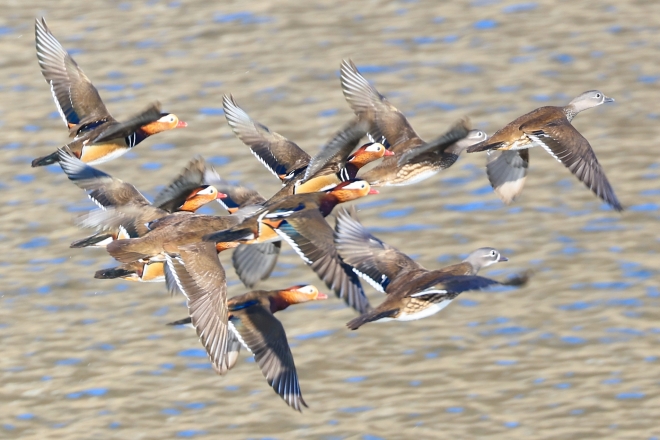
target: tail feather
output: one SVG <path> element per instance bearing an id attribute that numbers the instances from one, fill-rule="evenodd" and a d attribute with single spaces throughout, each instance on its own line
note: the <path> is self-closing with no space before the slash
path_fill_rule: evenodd
<path id="1" fill-rule="evenodd" d="M 121 278 L 129 276 L 136 274 L 136 271 L 132 270 L 128 270 L 124 268 L 120 267 L 116 267 L 114 268 L 102 269 L 96 272 L 93 278 L 100 279 L 112 279 Z"/>
<path id="2" fill-rule="evenodd" d="M 190 316 L 179 320 L 168 323 L 166 324 L 172 326 L 187 325 L 191 325 L 192 323 Z"/>
<path id="3" fill-rule="evenodd" d="M 93 235 L 92 235 L 83 239 L 72 242 L 70 246 L 72 248 L 81 248 L 93 246 L 97 246 L 105 240 L 113 238 L 113 234 L 105 233 L 98 233 Z"/>
<path id="4" fill-rule="evenodd" d="M 499 283 L 506 286 L 511 286 L 520 287 L 526 285 L 534 273 L 533 269 L 529 269 L 508 279 Z"/>
<path id="5" fill-rule="evenodd" d="M 37 167 L 49 165 L 60 161 L 59 160 L 58 152 L 57 151 L 53 153 L 52 154 L 34 159 L 31 164 L 32 167 Z"/>
<path id="6" fill-rule="evenodd" d="M 376 309 L 371 311 L 363 314 L 353 319 L 346 324 L 347 327 L 352 330 L 356 330 L 364 324 L 386 318 L 392 317 L 396 314 L 397 310 L 392 310 L 380 311 Z"/>
<path id="7" fill-rule="evenodd" d="M 128 239 L 116 240 L 109 244 L 106 249 L 111 256 L 122 263 L 129 263 L 153 256 L 159 252 L 152 252 L 150 249 L 149 243 L 145 243 L 141 238 L 135 238 L 133 239 Z"/>
<path id="8" fill-rule="evenodd" d="M 497 142 L 493 143 L 488 141 L 490 140 L 486 140 L 471 146 L 466 149 L 467 153 L 470 153 L 491 150 L 496 149 L 502 145 L 502 143 L 501 142 Z"/>
<path id="9" fill-rule="evenodd" d="M 203 237 L 203 241 L 209 241 L 218 243 L 221 242 L 234 242 L 242 240 L 248 240 L 254 238 L 254 234 L 251 229 L 245 228 L 239 229 L 230 229 L 209 234 Z"/>

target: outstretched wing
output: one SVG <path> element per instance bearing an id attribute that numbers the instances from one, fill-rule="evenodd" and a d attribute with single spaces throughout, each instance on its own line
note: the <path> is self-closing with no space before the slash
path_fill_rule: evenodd
<path id="1" fill-rule="evenodd" d="M 529 162 L 529 152 L 527 148 L 523 150 L 491 150 L 487 152 L 488 157 L 486 167 L 489 180 L 495 192 L 505 204 L 510 204 L 521 193 L 526 179 Z"/>
<path id="2" fill-rule="evenodd" d="M 50 86 L 58 111 L 68 127 L 77 125 L 84 121 L 95 121 L 110 117 L 109 113 L 92 83 L 82 70 L 52 34 L 48 28 L 44 18 L 35 21 L 35 33 L 37 57 L 43 76 Z"/>
<path id="3" fill-rule="evenodd" d="M 344 299 L 347 304 L 362 314 L 371 308 L 358 277 L 351 266 L 342 260 L 337 252 L 333 240 L 333 231 L 318 210 L 306 210 L 299 214 L 293 214 L 280 224 L 276 231 L 284 240 L 288 242 L 299 255 L 316 273 L 337 296 Z"/>
<path id="4" fill-rule="evenodd" d="M 524 126 L 520 128 L 531 140 L 537 143 L 563 164 L 580 180 L 599 197 L 619 212 L 624 210 L 605 175 L 604 171 L 599 163 L 593 150 L 588 141 L 565 119 L 553 122 L 539 129 L 527 131 Z"/>
<path id="5" fill-rule="evenodd" d="M 207 352 L 214 368 L 219 374 L 225 374 L 229 368 L 227 360 L 228 313 L 225 271 L 219 261 L 215 247 L 212 243 L 197 243 L 180 248 L 180 257 L 167 256 L 167 263 L 175 277 L 177 284 L 186 297 L 192 324 Z"/>
<path id="6" fill-rule="evenodd" d="M 235 334 L 252 353 L 264 376 L 270 385 L 287 404 L 298 411 L 302 411 L 302 405 L 307 406 L 302 396 L 293 357 L 287 339 L 284 329 L 280 321 L 275 318 L 271 312 L 259 304 L 257 304 L 232 312 L 230 327 Z"/>
<path id="7" fill-rule="evenodd" d="M 352 120 L 333 137 L 322 149 L 318 154 L 311 159 L 301 183 L 307 182 L 310 178 L 338 172 L 352 151 L 353 151 L 362 137 L 366 136 L 369 125 L 366 121 Z"/>
<path id="8" fill-rule="evenodd" d="M 350 210 L 342 208 L 338 211 L 335 232 L 335 243 L 337 251 L 345 263 L 351 265 L 357 273 L 369 282 L 377 290 L 384 292 L 391 281 L 398 276 L 401 272 L 422 269 L 422 267 L 408 256 L 370 234 L 359 221 L 355 208 L 351 206 Z"/>
<path id="9" fill-rule="evenodd" d="M 395 151 L 397 145 L 414 138 L 420 138 L 410 125 L 405 116 L 371 85 L 359 72 L 352 60 L 343 60 L 340 69 L 340 77 L 342 89 L 346 100 L 355 113 L 361 119 L 367 120 L 370 124 L 369 132 L 373 138 L 379 139 L 383 136 Z"/>
<path id="10" fill-rule="evenodd" d="M 283 180 L 291 173 L 307 166 L 310 160 L 310 156 L 294 143 L 275 132 L 271 132 L 267 127 L 251 119 L 246 112 L 239 107 L 232 96 L 223 95 L 223 106 L 228 124 L 243 143 L 250 147 L 252 152 L 274 175 Z"/>

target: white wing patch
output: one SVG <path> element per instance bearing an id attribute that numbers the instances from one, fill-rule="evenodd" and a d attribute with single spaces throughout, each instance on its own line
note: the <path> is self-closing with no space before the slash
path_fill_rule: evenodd
<path id="1" fill-rule="evenodd" d="M 410 295 L 412 297 L 421 297 L 429 295 L 440 294 L 446 294 L 448 290 L 437 289 L 433 289 L 435 290 L 427 290 Z"/>
<path id="2" fill-rule="evenodd" d="M 386 293 L 385 292 L 382 286 L 382 285 L 372 278 L 360 271 L 354 267 L 352 269 L 354 273 L 355 273 L 360 277 L 366 281 L 374 288 L 378 291 L 382 293 Z M 387 278 L 385 275 L 382 276 L 386 278 L 383 281 Z"/>
<path id="3" fill-rule="evenodd" d="M 252 352 L 239 333 L 232 322 L 230 320 L 228 323 L 228 327 L 229 329 L 243 346 L 245 348 L 251 353 L 253 353 Z"/>
<path id="4" fill-rule="evenodd" d="M 299 247 L 291 237 L 290 237 L 279 229 L 275 229 L 276 233 L 286 241 L 303 260 L 306 264 L 310 265 L 313 264 L 313 261 L 306 257 Z"/>
<path id="5" fill-rule="evenodd" d="M 62 108 L 61 107 L 54 89 L 54 85 L 53 80 L 49 81 L 50 87 L 51 92 L 57 108 L 58 112 L 63 120 L 66 126 L 68 127 L 68 122 Z M 70 92 L 69 95 L 70 97 Z"/>
<path id="6" fill-rule="evenodd" d="M 528 137 L 532 140 L 534 144 L 540 146 L 546 150 L 550 155 L 554 157 L 557 161 L 561 163 L 561 161 L 559 157 L 551 150 L 539 136 L 532 134 L 527 134 Z M 543 134 L 545 135 L 540 135 L 543 137 L 551 138 L 550 136 Z"/>

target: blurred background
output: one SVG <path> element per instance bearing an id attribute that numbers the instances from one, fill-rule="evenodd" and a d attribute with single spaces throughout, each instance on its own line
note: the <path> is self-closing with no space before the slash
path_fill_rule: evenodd
<path id="1" fill-rule="evenodd" d="M 640 1 L 610 2 L 472 0 L 455 2 L 417 1 L 209 2 L 205 1 L 81 2 L 61 1 L 5 2 L 0 20 L 1 178 L 0 335 L 3 353 L 0 362 L 0 438 L 413 438 L 463 438 L 492 435 L 508 438 L 658 438 L 660 341 L 659 238 L 660 159 L 658 153 L 658 44 L 660 4 Z M 97 87 L 109 110 L 121 121 L 157 99 L 190 126 L 147 139 L 132 152 L 99 168 L 138 187 L 150 198 L 196 154 L 204 155 L 224 177 L 272 194 L 279 184 L 230 131 L 222 114 L 221 94 L 232 93 L 240 106 L 254 118 L 313 153 L 352 115 L 339 88 L 338 69 L 342 58 L 351 58 L 362 72 L 405 115 L 424 140 L 435 137 L 464 115 L 489 134 L 520 115 L 542 105 L 563 105 L 585 90 L 598 89 L 617 100 L 579 115 L 573 123 L 591 143 L 626 211 L 619 215 L 605 205 L 548 154 L 534 150 L 523 196 L 509 207 L 501 203 L 487 183 L 484 154 L 465 155 L 451 168 L 415 186 L 383 188 L 380 195 L 358 201 L 361 219 L 379 238 L 411 255 L 430 269 L 460 261 L 469 251 L 485 245 L 497 248 L 511 260 L 484 272 L 497 279 L 531 268 L 537 273 L 525 289 L 466 293 L 440 314 L 417 322 L 372 324 L 352 333 L 343 326 L 355 313 L 336 299 L 292 308 L 278 315 L 287 330 L 308 409 L 301 415 L 289 409 L 269 387 L 250 356 L 244 355 L 226 378 L 215 375 L 193 330 L 166 328 L 165 323 L 186 316 L 183 297 L 170 298 L 162 285 L 92 279 L 95 270 L 114 265 L 102 249 L 69 249 L 69 243 L 88 234 L 74 226 L 73 217 L 95 207 L 56 165 L 32 170 L 30 161 L 63 145 L 68 138 L 37 64 L 34 45 L 34 19 L 41 16 Z M 306 282 L 321 283 L 286 244 L 274 276 L 259 286 L 270 289 Z M 245 292 L 229 267 L 230 295 Z M 373 305 L 383 297 L 365 284 Z"/>

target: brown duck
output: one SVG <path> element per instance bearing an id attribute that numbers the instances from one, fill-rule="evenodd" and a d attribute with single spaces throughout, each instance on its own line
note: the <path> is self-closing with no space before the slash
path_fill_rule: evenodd
<path id="1" fill-rule="evenodd" d="M 157 133 L 175 128 L 188 126 L 185 122 L 179 120 L 175 114 L 161 113 L 159 104 L 153 104 L 141 113 L 124 123 L 120 123 L 109 114 L 97 90 L 82 70 L 52 34 L 43 18 L 35 23 L 37 57 L 45 80 L 49 84 L 58 110 L 66 125 L 73 140 L 67 145 L 75 156 L 87 163 L 96 164 L 111 160 L 122 155 L 148 137 Z M 49 155 L 35 159 L 32 163 L 33 167 L 44 166 L 57 162 L 59 155 L 55 152 Z"/>
<path id="2" fill-rule="evenodd" d="M 486 138 L 485 134 L 479 130 L 470 130 L 469 121 L 465 119 L 456 124 L 447 132 L 431 142 L 424 142 L 414 130 L 404 115 L 382 95 L 361 75 L 352 61 L 344 59 L 340 68 L 340 76 L 343 93 L 349 105 L 361 121 L 368 123 L 370 135 L 375 139 L 385 139 L 393 156 L 385 158 L 380 164 L 364 173 L 360 173 L 360 177 L 370 182 L 373 186 L 408 185 L 421 181 L 454 164 L 462 152 L 468 147 Z"/>
<path id="3" fill-rule="evenodd" d="M 277 311 L 285 310 L 289 305 L 328 298 L 311 285 L 301 285 L 279 290 L 267 291 L 254 291 L 227 299 L 225 272 L 218 259 L 215 247 L 210 243 L 199 243 L 181 248 L 178 253 L 179 257 L 168 257 L 168 263 L 180 288 L 187 298 L 190 320 L 207 352 L 216 372 L 224 374 L 235 365 L 241 345 L 251 351 L 269 384 L 290 407 L 299 411 L 307 405 L 303 399 L 293 358 L 283 326 L 274 316 Z M 176 323 L 186 323 L 186 319 Z"/>
<path id="4" fill-rule="evenodd" d="M 375 308 L 350 321 L 347 325 L 350 329 L 355 330 L 367 322 L 396 320 L 404 321 L 421 319 L 433 315 L 449 305 L 454 298 L 464 291 L 480 289 L 494 285 L 502 284 L 519 286 L 527 282 L 527 275 L 519 276 L 506 282 L 500 282 L 476 275 L 480 269 L 502 261 L 508 261 L 494 248 L 480 248 L 471 253 L 463 262 L 437 270 L 428 271 L 405 254 L 388 245 L 372 235 L 360 224 L 354 209 L 352 211 L 340 210 L 337 217 L 335 240 L 337 251 L 344 262 L 354 267 L 354 271 L 364 278 L 379 291 L 387 293 L 387 297 L 384 302 Z"/>
<path id="5" fill-rule="evenodd" d="M 498 196 L 506 203 L 510 203 L 521 193 L 526 177 L 529 160 L 528 149 L 540 146 L 562 163 L 581 181 L 599 197 L 619 212 L 623 210 L 590 144 L 570 123 L 578 113 L 614 100 L 606 96 L 601 91 L 593 90 L 585 92 L 574 99 L 565 107 L 548 106 L 539 108 L 516 119 L 498 131 L 487 140 L 468 148 L 467 152 L 489 151 L 487 170 L 490 182 Z"/>

